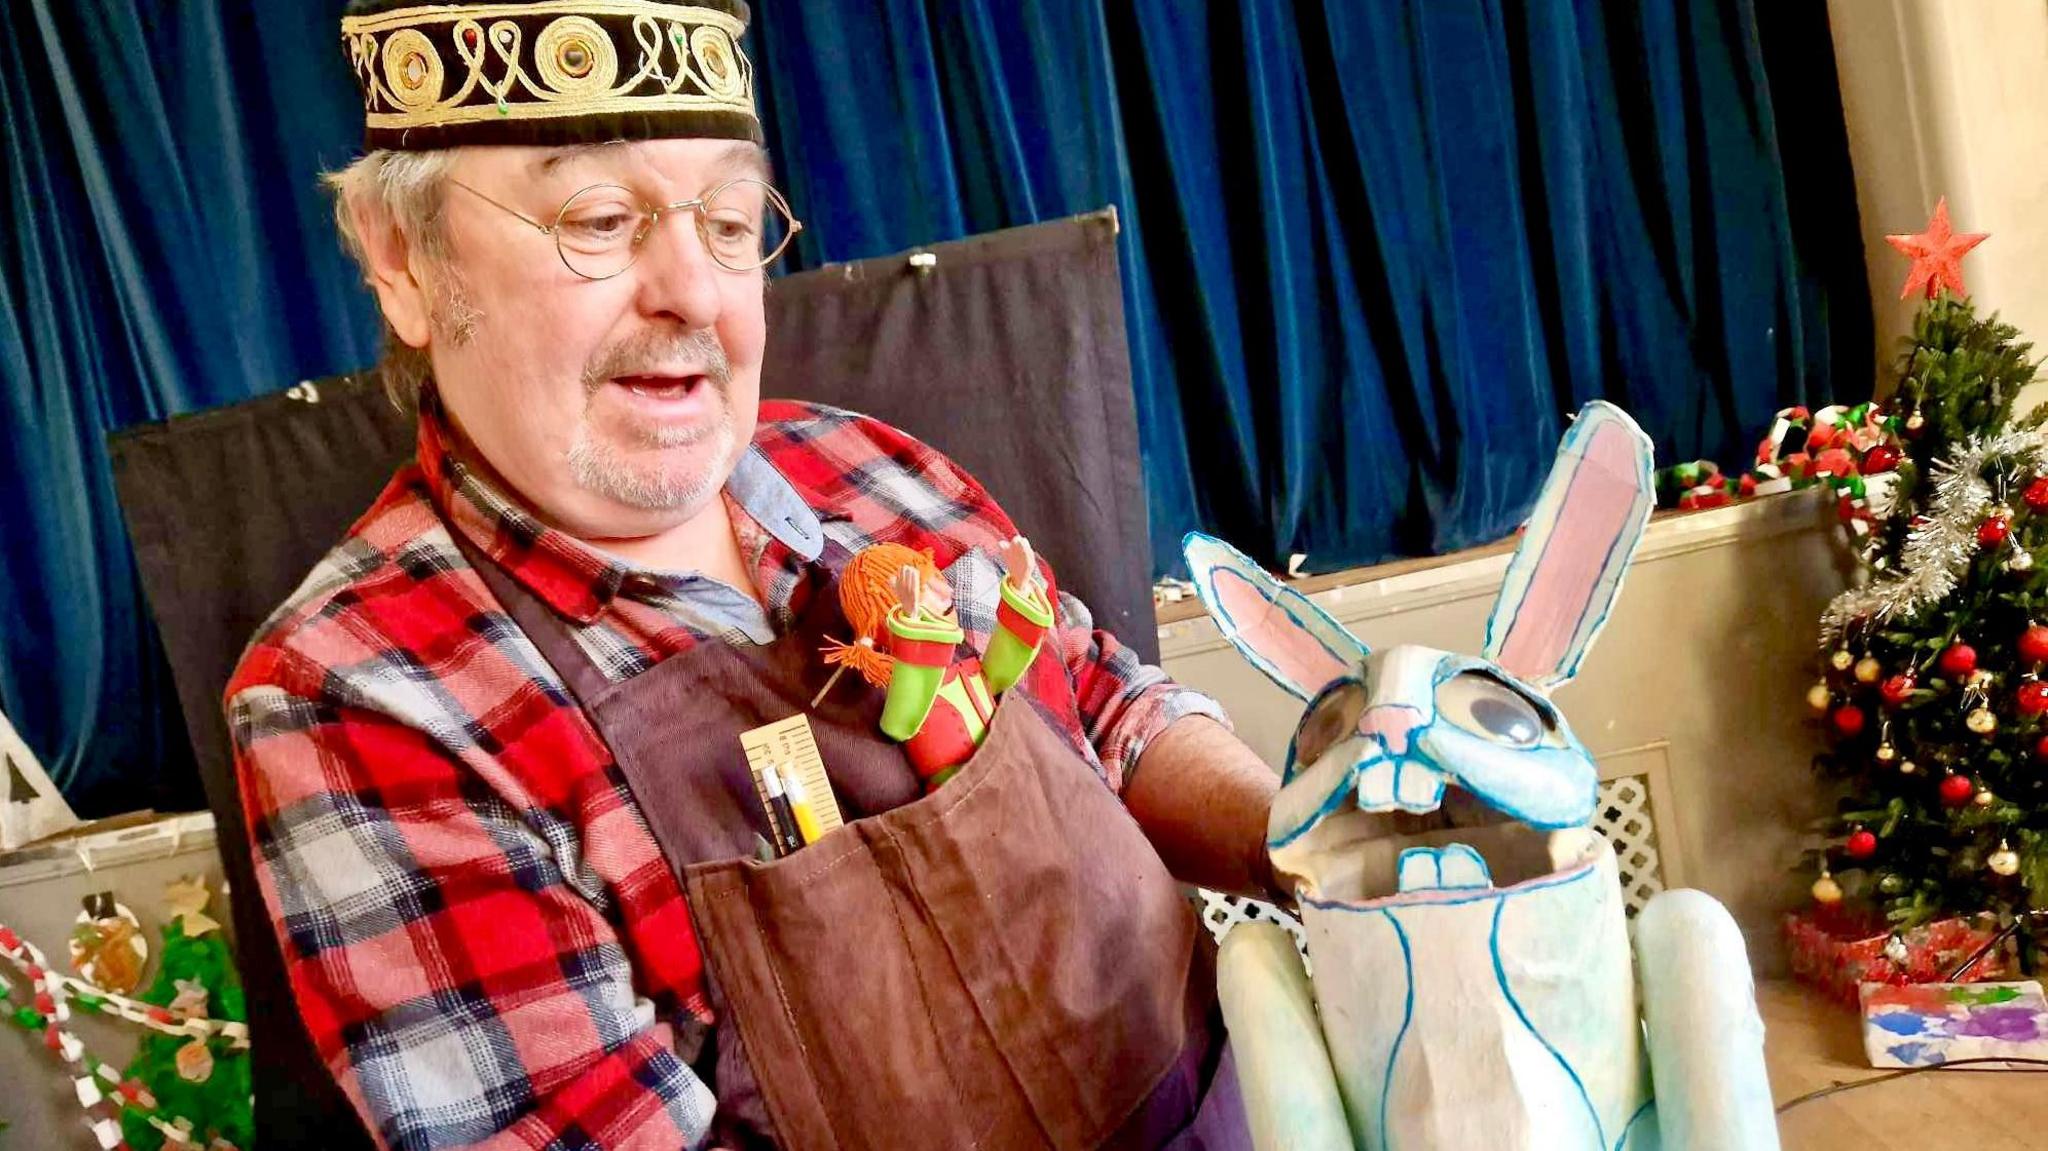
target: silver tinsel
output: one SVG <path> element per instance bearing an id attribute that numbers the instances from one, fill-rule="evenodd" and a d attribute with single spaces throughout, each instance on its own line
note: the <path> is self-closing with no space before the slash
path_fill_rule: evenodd
<path id="1" fill-rule="evenodd" d="M 1835 597 L 1823 615 L 1820 640 L 1824 648 L 1839 646 L 1848 630 L 1860 624 L 1879 624 L 1909 616 L 1950 594 L 1980 549 L 1976 533 L 1985 516 L 1997 506 L 1992 487 L 1981 475 L 1991 461 L 2011 461 L 2016 467 L 2034 463 L 2048 452 L 2048 427 L 2012 428 L 1994 437 L 1973 437 L 1929 469 L 1932 494 L 1924 511 L 1925 521 L 1908 534 L 1897 569 Z"/>

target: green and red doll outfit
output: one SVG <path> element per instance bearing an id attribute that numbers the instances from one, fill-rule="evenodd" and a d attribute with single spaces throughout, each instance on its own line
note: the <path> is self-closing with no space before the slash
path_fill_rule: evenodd
<path id="1" fill-rule="evenodd" d="M 914 616 L 897 608 L 888 616 L 888 650 L 894 661 L 880 725 L 885 734 L 904 745 L 905 753 L 929 790 L 945 782 L 981 745 L 994 711 L 994 700 L 1020 679 L 1037 655 L 1045 633 L 1053 624 L 1053 610 L 1042 586 L 1034 582 L 1021 592 L 1007 579 L 1000 581 L 1000 602 L 987 650 L 981 658 L 960 652 L 964 634 L 956 618 L 921 611 Z"/>

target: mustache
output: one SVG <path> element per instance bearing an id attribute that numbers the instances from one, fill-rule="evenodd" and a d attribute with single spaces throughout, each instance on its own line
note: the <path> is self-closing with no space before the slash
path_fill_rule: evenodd
<path id="1" fill-rule="evenodd" d="M 583 373 L 583 384 L 592 394 L 609 379 L 626 376 L 661 374 L 681 363 L 698 365 L 714 386 L 722 390 L 729 384 L 732 374 L 730 361 L 716 333 L 708 328 L 684 332 L 651 331 L 628 337 L 606 347 L 587 365 Z"/>

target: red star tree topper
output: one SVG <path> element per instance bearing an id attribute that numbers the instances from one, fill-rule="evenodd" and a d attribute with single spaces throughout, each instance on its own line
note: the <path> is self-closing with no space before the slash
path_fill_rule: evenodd
<path id="1" fill-rule="evenodd" d="M 1989 234 L 1977 233 L 1955 234 L 1952 230 L 1944 196 L 1938 203 L 1925 231 L 1916 235 L 1887 235 L 1886 240 L 1896 249 L 1912 259 L 1912 265 L 1901 293 L 1901 299 L 1919 293 L 1933 300 L 1944 287 L 1955 297 L 1967 296 L 1959 265 L 1961 257 L 1987 238 Z"/>

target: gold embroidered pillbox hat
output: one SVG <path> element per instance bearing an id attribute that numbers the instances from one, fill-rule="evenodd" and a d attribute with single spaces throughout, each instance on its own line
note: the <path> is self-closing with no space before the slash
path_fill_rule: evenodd
<path id="1" fill-rule="evenodd" d="M 421 4 L 378 0 L 352 0 L 341 21 L 343 48 L 365 100 L 365 148 L 415 150 L 482 144 L 579 144 L 621 139 L 704 137 L 761 141 L 751 66 L 739 45 L 750 15 L 745 0 L 541 0 Z"/>

